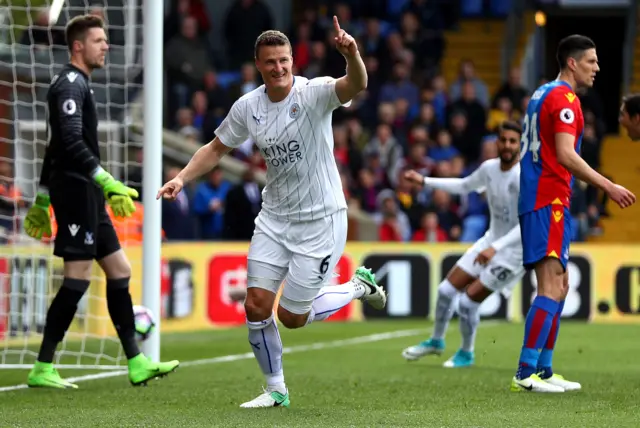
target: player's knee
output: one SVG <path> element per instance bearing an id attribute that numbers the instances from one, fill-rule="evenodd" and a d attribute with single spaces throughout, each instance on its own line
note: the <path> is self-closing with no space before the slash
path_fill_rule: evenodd
<path id="1" fill-rule="evenodd" d="M 459 291 L 448 279 L 446 279 L 442 281 L 438 287 L 438 293 L 447 297 L 450 299 L 452 299 L 460 293 L 460 289 Z"/>
<path id="2" fill-rule="evenodd" d="M 492 290 L 486 287 L 479 281 L 474 281 L 466 290 L 462 297 L 467 301 L 478 303 L 481 303 L 489 297 L 493 292 Z"/>
<path id="3" fill-rule="evenodd" d="M 275 297 L 274 293 L 265 289 L 255 287 L 247 288 L 247 294 L 245 300 L 244 307 L 248 321 L 256 322 L 264 320 L 272 315 Z"/>
<path id="4" fill-rule="evenodd" d="M 295 329 L 303 327 L 307 324 L 308 313 L 302 314 L 293 313 L 286 309 L 282 305 L 278 305 L 278 318 L 285 327 L 289 329 Z"/>
<path id="5" fill-rule="evenodd" d="M 98 263 L 103 270 L 107 278 L 130 278 L 132 274 L 131 265 L 126 255 L 122 249 L 121 249 L 99 260 Z"/>
<path id="6" fill-rule="evenodd" d="M 64 273 L 63 274 L 65 278 L 70 278 L 89 281 L 91 278 L 93 260 L 65 260 L 63 269 Z"/>
<path id="7" fill-rule="evenodd" d="M 558 259 L 552 258 L 545 258 L 535 266 L 535 271 L 538 284 L 537 289 L 537 293 L 538 295 L 547 297 L 555 301 L 561 301 L 566 297 L 568 290 L 568 282 L 565 282 L 565 277 L 563 268 Z"/>

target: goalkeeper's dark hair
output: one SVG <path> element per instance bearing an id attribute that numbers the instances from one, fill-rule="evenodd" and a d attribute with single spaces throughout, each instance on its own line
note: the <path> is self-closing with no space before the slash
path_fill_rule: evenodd
<path id="1" fill-rule="evenodd" d="M 518 133 L 520 136 L 522 133 L 522 129 L 520 125 L 516 122 L 515 121 L 507 120 L 508 121 L 504 121 L 499 125 L 498 129 L 498 132 L 501 133 L 504 131 L 512 131 Z"/>
<path id="2" fill-rule="evenodd" d="M 292 49 L 290 41 L 287 36 L 283 33 L 279 31 L 275 30 L 269 30 L 261 33 L 256 40 L 254 50 L 255 59 L 259 59 L 259 51 L 262 46 L 288 46 L 291 54 L 292 54 Z"/>
<path id="3" fill-rule="evenodd" d="M 560 70 L 563 70 L 567 68 L 569 58 L 573 58 L 577 61 L 581 59 L 584 54 L 587 50 L 596 48 L 594 41 L 588 37 L 581 35 L 573 35 L 563 38 L 558 45 L 556 57 Z"/>
<path id="4" fill-rule="evenodd" d="M 94 15 L 81 15 L 75 17 L 69 21 L 65 29 L 65 37 L 67 45 L 69 51 L 72 52 L 74 42 L 77 41 L 84 42 L 88 30 L 95 28 L 100 28 L 104 29 L 105 25 L 103 19 Z"/>
<path id="5" fill-rule="evenodd" d="M 624 111 L 630 116 L 628 117 L 634 117 L 640 114 L 640 92 L 635 94 L 631 94 L 624 97 L 623 100 Z"/>

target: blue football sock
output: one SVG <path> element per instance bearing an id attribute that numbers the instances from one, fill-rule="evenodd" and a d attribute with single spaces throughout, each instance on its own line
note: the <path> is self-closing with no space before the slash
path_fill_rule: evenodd
<path id="1" fill-rule="evenodd" d="M 558 306 L 558 309 L 553 319 L 549 335 L 546 343 L 540 354 L 537 371 L 543 379 L 551 377 L 553 375 L 552 364 L 553 353 L 559 330 L 562 311 L 564 307 L 565 301 L 561 301 Z"/>
<path id="2" fill-rule="evenodd" d="M 536 296 L 527 315 L 525 326 L 525 332 L 523 344 L 519 360 L 519 366 L 516 376 L 519 380 L 527 378 L 536 372 L 541 351 L 548 339 L 554 317 L 558 310 L 558 302 L 544 296 Z"/>

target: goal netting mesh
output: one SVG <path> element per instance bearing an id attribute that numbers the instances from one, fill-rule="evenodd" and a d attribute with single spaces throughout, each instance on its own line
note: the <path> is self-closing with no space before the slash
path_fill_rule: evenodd
<path id="1" fill-rule="evenodd" d="M 46 109 L 46 93 L 52 77 L 69 60 L 64 40 L 64 27 L 73 16 L 89 13 L 101 15 L 107 23 L 110 46 L 106 67 L 92 74 L 92 86 L 100 118 L 99 129 L 102 163 L 114 176 L 139 189 L 141 180 L 140 161 L 141 140 L 129 130 L 128 124 L 141 94 L 142 0 L 0 0 L 0 283 L 0 368 L 30 368 L 37 355 L 48 307 L 62 280 L 62 262 L 53 256 L 50 242 L 37 242 L 24 235 L 22 225 L 24 214 L 37 189 L 44 151 L 47 144 Z M 95 263 L 91 288 L 80 303 L 75 319 L 57 353 L 55 362 L 61 367 L 109 369 L 122 367 L 126 362 L 108 315 L 105 297 L 105 280 Z M 140 273 L 141 252 L 134 247 L 129 253 L 133 271 L 131 289 L 134 302 L 139 302 L 141 297 Z"/>

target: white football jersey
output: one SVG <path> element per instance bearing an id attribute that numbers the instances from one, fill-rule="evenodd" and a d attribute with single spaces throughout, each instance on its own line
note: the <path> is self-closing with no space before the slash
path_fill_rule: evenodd
<path id="1" fill-rule="evenodd" d="M 425 182 L 428 186 L 441 189 L 451 193 L 464 194 L 474 191 L 485 192 L 490 212 L 490 227 L 486 233 L 479 242 L 483 240 L 485 249 L 496 241 L 513 231 L 518 233 L 510 234 L 517 239 L 510 239 L 507 251 L 522 254 L 521 240 L 519 231 L 514 231 L 514 227 L 519 227 L 518 206 L 518 201 L 520 182 L 520 164 L 516 163 L 509 171 L 501 171 L 499 157 L 485 161 L 471 174 L 467 177 L 460 179 L 434 178 L 425 177 Z"/>
<path id="2" fill-rule="evenodd" d="M 262 214 L 284 221 L 310 221 L 329 216 L 339 210 L 347 208 L 340 177 L 333 152 L 334 146 L 332 124 L 332 112 L 341 105 L 335 90 L 335 79 L 326 76 L 310 80 L 295 75 L 292 89 L 285 99 L 276 103 L 270 101 L 264 85 L 244 95 L 233 104 L 227 116 L 215 132 L 222 143 L 232 148 L 238 147 L 249 137 L 255 142 L 267 164 L 267 181 L 263 193 Z"/>

